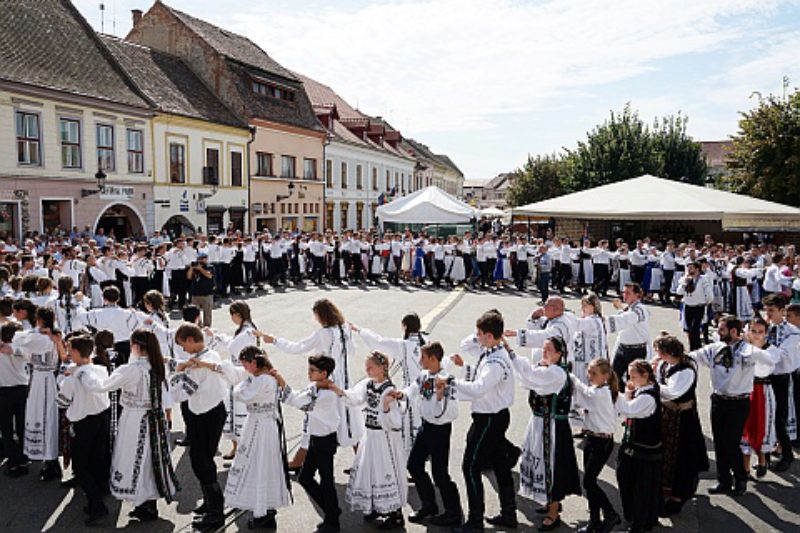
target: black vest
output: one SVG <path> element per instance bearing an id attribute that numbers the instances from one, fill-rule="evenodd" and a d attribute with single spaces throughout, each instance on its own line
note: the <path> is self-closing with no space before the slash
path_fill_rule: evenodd
<path id="1" fill-rule="evenodd" d="M 370 380 L 367 385 L 366 404 L 363 409 L 365 421 L 365 427 L 368 429 L 379 430 L 382 428 L 378 420 L 379 411 L 384 408 L 381 404 L 381 399 L 384 392 L 387 388 L 394 387 L 393 383 L 388 379 L 379 386 L 376 386 L 374 381 Z"/>
<path id="2" fill-rule="evenodd" d="M 659 383 L 662 385 L 666 384 L 666 380 L 681 370 L 689 369 L 693 372 L 694 376 L 693 382 L 689 389 L 681 396 L 673 400 L 674 403 L 683 403 L 696 400 L 697 371 L 693 365 L 687 362 L 681 362 L 665 371 L 664 369 L 668 365 L 662 365 L 659 369 Z"/>
<path id="3" fill-rule="evenodd" d="M 622 441 L 623 445 L 633 451 L 630 455 L 642 457 L 647 457 L 660 456 L 662 440 L 661 433 L 661 406 L 660 393 L 657 385 L 641 393 L 649 395 L 653 398 L 656 404 L 656 408 L 653 414 L 646 418 L 628 418 L 625 423 L 626 427 Z"/>
<path id="4" fill-rule="evenodd" d="M 558 420 L 567 420 L 571 408 L 572 392 L 572 382 L 568 374 L 565 383 L 560 392 L 555 394 L 543 395 L 539 395 L 535 391 L 531 390 L 529 394 L 529 404 L 534 415 L 547 418 L 548 417 Z"/>

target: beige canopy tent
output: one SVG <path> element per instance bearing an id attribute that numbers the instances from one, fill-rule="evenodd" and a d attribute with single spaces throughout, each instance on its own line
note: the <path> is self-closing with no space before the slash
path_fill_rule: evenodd
<path id="1" fill-rule="evenodd" d="M 649 175 L 639 177 L 594 188 L 514 208 L 512 212 L 512 217 L 548 217 L 587 220 L 674 220 L 719 221 L 723 231 L 762 231 L 767 232 L 800 230 L 800 209 L 765 200 L 665 179 Z"/>

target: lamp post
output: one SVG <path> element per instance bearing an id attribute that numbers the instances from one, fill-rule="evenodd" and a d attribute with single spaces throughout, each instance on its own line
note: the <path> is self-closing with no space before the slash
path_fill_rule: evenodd
<path id="1" fill-rule="evenodd" d="M 106 184 L 107 176 L 103 170 L 100 160 L 98 162 L 98 170 L 94 175 L 97 185 L 97 189 L 81 189 L 81 197 L 85 198 L 102 192 Z"/>

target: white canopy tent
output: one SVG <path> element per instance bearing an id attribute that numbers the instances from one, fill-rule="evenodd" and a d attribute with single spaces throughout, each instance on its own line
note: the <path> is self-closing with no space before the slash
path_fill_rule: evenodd
<path id="1" fill-rule="evenodd" d="M 494 207 L 488 207 L 490 208 L 480 209 L 481 216 L 495 218 L 504 216 L 504 211 L 498 208 Z"/>
<path id="2" fill-rule="evenodd" d="M 531 216 L 597 220 L 701 220 L 720 221 L 723 231 L 797 231 L 800 227 L 800 209 L 764 200 L 647 175 L 557 197 L 512 209 L 513 217 Z"/>
<path id="3" fill-rule="evenodd" d="M 382 224 L 387 222 L 406 224 L 468 224 L 478 216 L 478 211 L 435 186 L 430 186 L 381 206 L 376 210 L 376 214 Z"/>

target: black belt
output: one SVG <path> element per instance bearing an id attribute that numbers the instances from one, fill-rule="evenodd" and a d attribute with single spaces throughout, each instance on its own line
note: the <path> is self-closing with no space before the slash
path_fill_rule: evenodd
<path id="1" fill-rule="evenodd" d="M 738 401 L 750 398 L 750 393 L 743 394 L 737 395 L 725 395 L 716 393 L 712 393 L 712 398 L 715 397 L 720 400 L 733 401 Z"/>
<path id="2" fill-rule="evenodd" d="M 754 384 L 770 384 L 771 382 L 769 375 L 768 377 L 755 377 L 754 380 Z"/>

